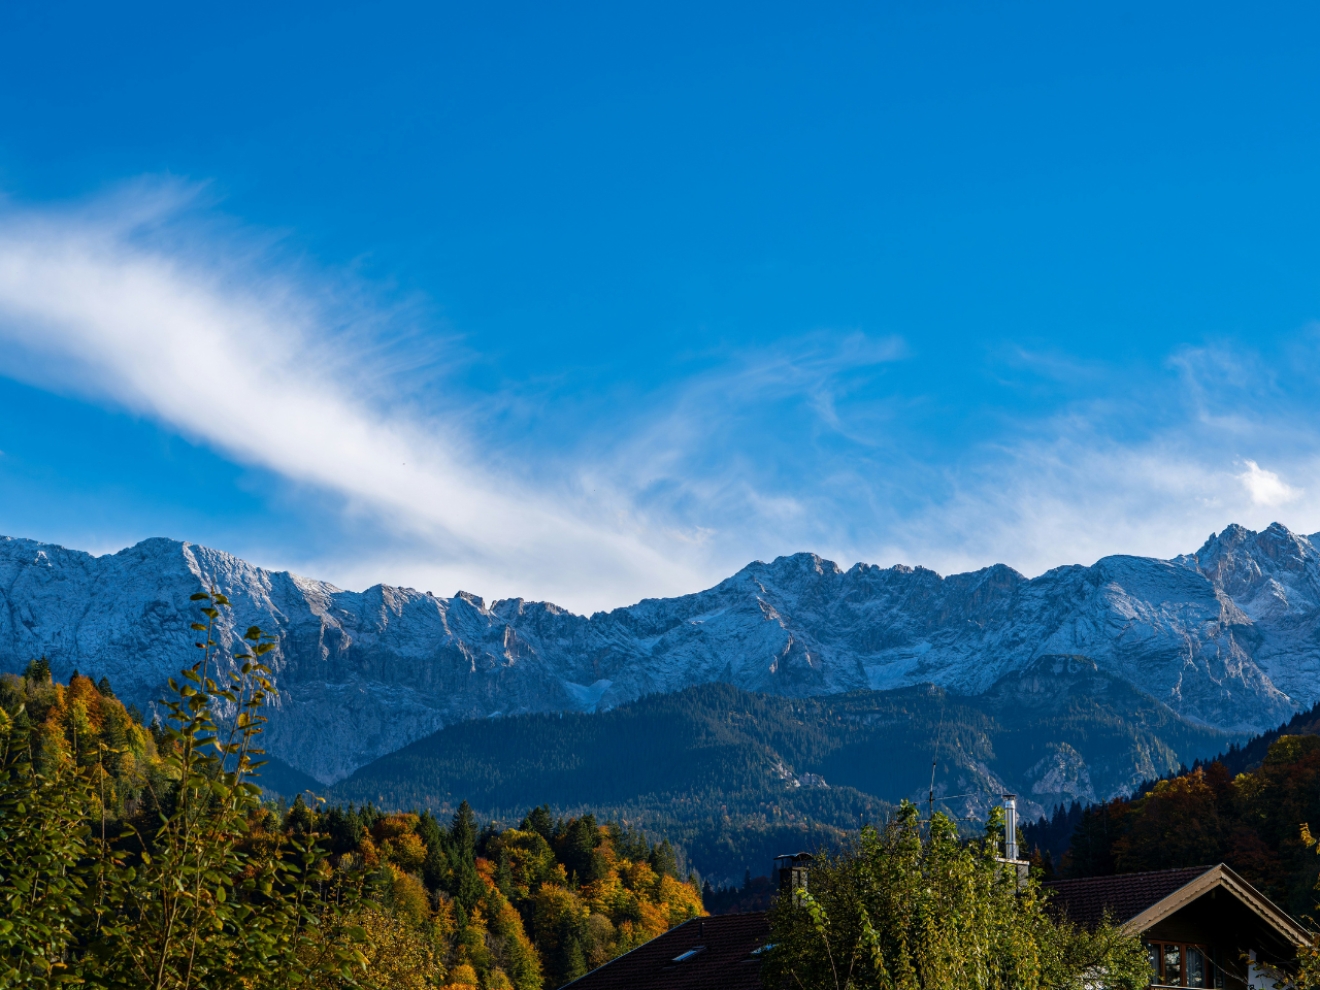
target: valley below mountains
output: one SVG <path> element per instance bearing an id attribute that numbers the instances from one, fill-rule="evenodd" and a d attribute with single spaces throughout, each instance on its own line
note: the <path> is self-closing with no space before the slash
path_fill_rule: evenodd
<path id="1" fill-rule="evenodd" d="M 168 677 L 192 662 L 193 593 L 214 586 L 234 603 L 225 638 L 254 624 L 280 637 L 270 659 L 278 691 L 266 740 L 274 777 L 349 794 L 438 806 L 465 793 L 494 812 L 527 801 L 574 805 L 572 786 L 557 796 L 512 782 L 554 777 L 524 760 L 497 774 L 491 762 L 512 726 L 541 726 L 538 760 L 571 744 L 543 735 L 550 724 L 597 725 L 602 740 L 664 735 L 666 722 L 644 715 L 658 705 L 702 739 L 724 722 L 702 714 L 724 686 L 771 723 L 793 710 L 824 742 L 786 749 L 744 724 L 744 776 L 716 789 L 774 791 L 804 802 L 816 779 L 858 792 L 839 806 L 913 796 L 928 787 L 931 755 L 940 757 L 943 795 L 1013 786 L 1042 808 L 1057 800 L 1100 799 L 1280 723 L 1320 699 L 1320 541 L 1275 524 L 1259 533 L 1231 525 L 1196 551 L 1168 560 L 1118 555 L 1028 578 L 1003 565 L 943 577 L 922 567 L 855 565 L 847 570 L 809 553 L 753 563 L 709 590 L 582 617 L 545 602 L 484 601 L 463 591 L 449 598 L 383 585 L 355 593 L 290 573 L 262 570 L 224 552 L 158 538 L 104 557 L 23 539 L 0 537 L 0 669 L 15 672 L 44 655 L 58 679 L 79 672 L 109 678 L 118 696 L 150 712 Z M 643 814 L 643 792 L 581 797 Z M 453 770 L 456 739 L 473 753 L 488 750 L 484 769 Z M 656 695 L 689 700 L 701 729 L 681 719 L 682 704 Z M 698 746 L 682 758 L 699 767 Z"/>

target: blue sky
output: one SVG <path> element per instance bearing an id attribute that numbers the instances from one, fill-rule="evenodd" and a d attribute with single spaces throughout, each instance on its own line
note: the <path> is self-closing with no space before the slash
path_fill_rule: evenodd
<path id="1" fill-rule="evenodd" d="M 924 563 L 946 572 L 1003 560 L 1027 573 L 1120 551 L 1174 556 L 1231 522 L 1319 531 L 1320 83 L 1312 59 L 1320 16 L 1308 5 L 1144 4 L 701 5 L 231 5 L 209 9 L 48 3 L 0 10 L 0 531 L 106 553 L 153 534 L 188 539 L 357 588 L 382 580 L 437 591 L 548 598 L 582 611 L 699 589 L 753 559 L 810 549 L 841 562 Z"/>

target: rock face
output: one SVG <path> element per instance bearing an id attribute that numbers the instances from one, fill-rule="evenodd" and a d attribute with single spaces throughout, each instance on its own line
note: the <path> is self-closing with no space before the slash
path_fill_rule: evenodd
<path id="1" fill-rule="evenodd" d="M 812 695 L 931 682 L 973 696 L 1047 655 L 1083 656 L 1198 723 L 1237 731 L 1269 729 L 1320 697 L 1320 537 L 1304 537 L 1276 523 L 1260 534 L 1232 525 L 1194 553 L 1169 560 L 1113 555 L 1089 567 L 1064 566 L 1030 580 L 1003 564 L 945 578 L 925 568 L 854 566 L 847 571 L 810 553 L 754 563 L 709 590 L 582 617 L 549 604 L 507 599 L 489 604 L 462 591 L 451 599 L 380 585 L 359 594 L 282 572 L 264 571 L 223 552 L 156 538 L 103 558 L 22 539 L 0 538 L 0 670 L 18 671 L 33 657 L 46 655 L 60 677 L 73 670 L 110 678 L 118 695 L 145 705 L 160 695 L 165 678 L 193 661 L 190 594 L 213 585 L 231 597 L 235 629 L 257 624 L 281 637 L 272 661 L 281 698 L 271 716 L 267 748 L 291 765 L 327 782 L 454 721 L 529 711 L 596 710 L 647 694 L 715 681 L 775 694 Z M 1065 793 L 1085 794 L 1087 785 L 1071 754 L 1060 750 L 1041 771 Z"/>

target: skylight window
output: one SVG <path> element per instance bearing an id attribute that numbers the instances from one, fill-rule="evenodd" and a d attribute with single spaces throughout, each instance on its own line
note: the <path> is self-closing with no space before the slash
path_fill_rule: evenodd
<path id="1" fill-rule="evenodd" d="M 673 963 L 680 963 L 689 960 L 705 950 L 706 946 L 697 946 L 686 951 L 673 959 Z"/>

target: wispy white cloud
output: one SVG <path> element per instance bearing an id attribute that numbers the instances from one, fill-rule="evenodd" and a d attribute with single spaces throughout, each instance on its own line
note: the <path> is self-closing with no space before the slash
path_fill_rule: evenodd
<path id="1" fill-rule="evenodd" d="M 901 366 L 856 406 L 826 406 L 810 396 L 838 390 L 837 380 L 858 372 L 846 361 L 819 361 L 792 384 L 808 417 L 774 416 L 781 383 L 749 362 L 746 368 L 720 368 L 692 384 L 650 428 L 634 437 L 634 478 L 647 482 L 674 513 L 698 506 L 711 542 L 722 546 L 725 560 L 809 548 L 839 561 L 923 564 L 948 573 L 1003 561 L 1028 574 L 1121 552 L 1166 557 L 1194 550 L 1213 532 L 1233 521 L 1259 529 L 1278 519 L 1301 533 L 1320 530 L 1320 505 L 1305 495 L 1320 483 L 1320 432 L 1309 427 L 1310 355 L 1299 355 L 1285 368 L 1249 351 L 1223 345 L 1182 349 L 1160 367 L 1135 367 L 1011 352 L 1000 367 L 1005 389 L 1055 397 L 1029 414 L 974 408 L 931 424 L 928 398 L 902 389 Z M 759 423 L 787 435 L 766 441 L 726 435 Z M 718 436 L 718 458 L 703 461 L 691 439 Z M 1047 381 L 1023 383 L 1013 377 L 1025 369 Z"/>
<path id="2" fill-rule="evenodd" d="M 1160 368 L 1111 367 L 1097 382 L 1091 370 L 1085 392 L 1036 421 L 1018 423 L 988 443 L 970 447 L 944 470 L 951 493 L 913 512 L 873 553 L 911 562 L 925 561 L 948 572 L 1000 559 L 1031 575 L 1065 563 L 1088 563 L 1108 554 L 1123 553 L 1167 557 L 1195 550 L 1209 534 L 1233 521 L 1258 530 L 1277 520 L 1304 534 L 1320 530 L 1320 503 L 1305 496 L 1320 480 L 1320 432 L 1312 427 L 1306 397 L 1313 392 L 1313 359 L 1271 364 L 1250 350 L 1222 345 L 1181 349 Z"/>
<path id="3" fill-rule="evenodd" d="M 474 586 L 564 600 L 567 605 L 617 604 L 648 592 L 684 590 L 699 579 L 686 562 L 665 551 L 626 514 L 603 514 L 566 478 L 558 487 L 532 489 L 507 476 L 492 474 L 460 423 L 398 397 L 398 380 L 407 369 L 372 359 L 372 311 L 348 304 L 329 279 L 309 282 L 289 265 L 266 266 L 270 252 L 230 236 L 227 254 L 188 235 L 178 222 L 194 189 L 158 184 L 80 209 L 41 212 L 10 210 L 0 220 L 0 332 L 7 373 L 32 382 L 102 399 L 154 418 L 239 460 L 341 495 L 350 511 L 368 512 L 384 525 L 420 544 L 408 570 L 427 557 L 433 562 L 416 574 L 444 587 Z"/>
<path id="4" fill-rule="evenodd" d="M 1309 427 L 1315 341 L 1303 334 L 1285 360 L 1270 361 L 1228 344 L 1180 350 L 1161 367 L 1143 368 L 1017 350 L 991 358 L 988 376 L 1027 404 L 951 409 L 949 399 L 909 384 L 909 349 L 900 336 L 830 331 L 704 357 L 701 369 L 626 403 L 608 402 L 566 430 L 560 398 L 537 398 L 531 388 L 482 397 L 455 385 L 445 370 L 472 357 L 432 334 L 409 333 L 408 312 L 354 280 L 299 265 L 259 235 L 221 223 L 195 204 L 196 188 L 157 182 L 81 207 L 0 212 L 0 373 L 135 411 L 225 454 L 337 499 L 340 511 L 393 534 L 388 551 L 375 555 L 361 545 L 334 559 L 268 559 L 358 588 L 377 579 L 435 589 L 546 598 L 583 611 L 706 587 L 754 558 L 810 549 L 841 562 L 922 563 L 947 573 L 1003 561 L 1027 573 L 1120 552 L 1168 556 L 1191 550 L 1230 521 L 1261 528 L 1283 511 L 1294 530 L 1320 531 L 1320 433 Z M 540 434 L 501 435 L 500 418 L 551 423 Z M 543 443 L 548 428 L 577 442 Z"/>
<path id="5" fill-rule="evenodd" d="M 1253 503 L 1258 506 L 1273 507 L 1293 502 L 1301 496 L 1302 492 L 1286 484 L 1277 473 L 1261 468 L 1254 460 L 1245 460 L 1247 470 L 1237 476 L 1249 494 Z"/>

